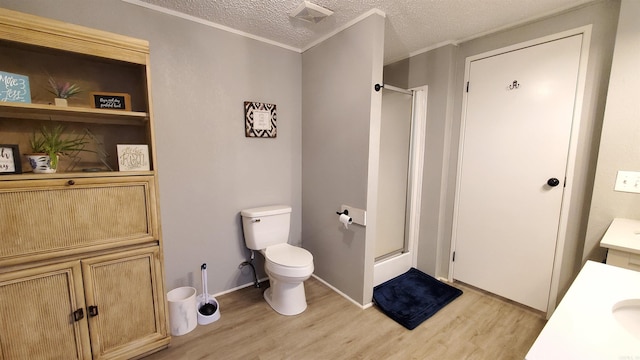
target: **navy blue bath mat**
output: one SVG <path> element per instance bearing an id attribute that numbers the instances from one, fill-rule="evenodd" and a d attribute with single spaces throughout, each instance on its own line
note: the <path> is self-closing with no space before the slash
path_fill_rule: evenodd
<path id="1" fill-rule="evenodd" d="M 439 281 L 432 277 L 412 267 L 410 270 L 399 276 L 374 287 L 373 298 L 374 303 L 388 316 L 408 329 L 412 330 L 463 293 L 461 290 Z"/>

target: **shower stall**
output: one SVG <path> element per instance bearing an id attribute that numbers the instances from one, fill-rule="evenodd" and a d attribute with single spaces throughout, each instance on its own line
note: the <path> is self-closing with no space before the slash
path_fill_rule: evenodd
<path id="1" fill-rule="evenodd" d="M 387 85 L 382 85 L 382 108 L 381 113 L 377 211 L 374 272 L 374 286 L 403 273 L 416 265 L 419 226 L 426 119 L 427 86 L 411 90 L 407 90 Z"/>

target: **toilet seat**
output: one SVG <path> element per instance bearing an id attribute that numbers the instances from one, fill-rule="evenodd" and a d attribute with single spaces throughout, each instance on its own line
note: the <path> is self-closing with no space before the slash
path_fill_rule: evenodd
<path id="1" fill-rule="evenodd" d="M 307 266 L 313 262 L 313 257 L 311 253 L 305 249 L 285 243 L 268 247 L 265 251 L 265 255 L 268 260 L 278 265 L 290 267 L 302 267 Z"/>
<path id="2" fill-rule="evenodd" d="M 295 277 L 309 276 L 313 271 L 313 257 L 311 253 L 305 249 L 285 243 L 283 244 L 273 245 L 264 250 L 264 254 L 266 261 L 266 268 L 277 275 Z"/>

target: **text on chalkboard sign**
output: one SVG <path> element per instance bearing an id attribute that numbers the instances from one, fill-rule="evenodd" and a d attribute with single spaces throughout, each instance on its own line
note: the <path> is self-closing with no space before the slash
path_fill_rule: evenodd
<path id="1" fill-rule="evenodd" d="M 90 93 L 91 99 L 91 103 L 94 108 L 100 109 L 123 110 L 131 111 L 131 104 L 130 95 L 125 93 L 117 93 L 95 92 Z"/>

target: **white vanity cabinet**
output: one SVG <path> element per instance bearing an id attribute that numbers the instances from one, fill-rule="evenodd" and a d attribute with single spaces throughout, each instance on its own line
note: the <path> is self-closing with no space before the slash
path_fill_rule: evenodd
<path id="1" fill-rule="evenodd" d="M 608 250 L 606 263 L 612 265 L 633 270 L 640 271 L 640 221 L 631 219 L 616 218 L 612 222 L 602 239 L 600 245 Z"/>
<path id="2" fill-rule="evenodd" d="M 629 269 L 633 270 L 640 271 L 640 254 L 636 254 L 626 251 L 621 251 L 613 249 L 609 249 L 606 263 L 612 265 Z"/>
<path id="3" fill-rule="evenodd" d="M 640 272 L 630 270 L 591 261 L 587 261 L 527 354 L 525 360 L 573 359 L 578 360 L 609 360 L 636 359 L 640 354 L 640 329 L 636 324 L 640 299 Z"/>

